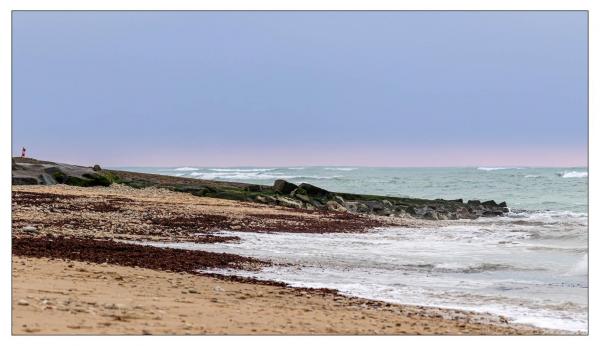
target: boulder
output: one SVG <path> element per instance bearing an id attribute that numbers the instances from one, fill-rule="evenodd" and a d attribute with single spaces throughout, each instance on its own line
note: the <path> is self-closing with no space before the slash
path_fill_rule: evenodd
<path id="1" fill-rule="evenodd" d="M 101 171 L 102 170 L 100 166 L 101 165 L 95 164 L 92 169 L 97 172 L 97 171 Z"/>
<path id="2" fill-rule="evenodd" d="M 289 194 L 293 197 L 307 203 L 311 203 L 312 201 L 311 199 L 302 188 L 298 188 L 293 191 Z"/>
<path id="3" fill-rule="evenodd" d="M 320 197 L 325 197 L 325 198 L 329 197 L 333 194 L 332 193 L 326 190 L 310 184 L 306 183 L 303 183 L 298 186 L 303 189 L 304 189 L 309 196 Z"/>
<path id="4" fill-rule="evenodd" d="M 15 166 L 12 172 L 13 176 L 13 184 L 17 185 L 22 184 L 35 184 L 50 185 L 58 183 L 79 186 L 109 186 L 112 182 L 108 175 L 96 172 L 89 167 L 79 166 L 64 164 L 33 160 L 26 161 L 15 159 Z"/>
<path id="5" fill-rule="evenodd" d="M 38 185 L 39 183 L 38 179 L 34 177 L 24 176 L 13 176 L 12 179 L 12 185 Z"/>
<path id="6" fill-rule="evenodd" d="M 282 194 L 289 194 L 297 188 L 298 188 L 298 186 L 294 184 L 281 179 L 279 179 L 275 181 L 273 186 L 273 190 Z"/>
<path id="7" fill-rule="evenodd" d="M 340 205 L 345 206 L 346 206 L 346 202 L 345 201 L 341 196 L 337 195 L 335 195 L 333 199 L 335 201 L 339 203 Z"/>
<path id="8" fill-rule="evenodd" d="M 481 202 L 478 200 L 470 200 L 466 203 L 469 205 L 473 205 L 476 206 L 481 205 Z"/>
<path id="9" fill-rule="evenodd" d="M 258 192 L 262 191 L 262 186 L 254 184 L 250 184 L 252 185 L 249 185 L 244 188 L 246 191 L 253 192 Z"/>
<path id="10" fill-rule="evenodd" d="M 490 201 L 485 201 L 481 203 L 481 205 L 490 207 L 494 207 L 498 205 L 497 204 L 494 200 L 488 200 Z"/>
<path id="11" fill-rule="evenodd" d="M 259 196 L 261 195 L 257 196 L 256 195 L 255 201 L 256 201 L 260 203 L 268 203 L 268 202 L 265 196 Z"/>
<path id="12" fill-rule="evenodd" d="M 40 178 L 41 183 L 44 185 L 52 185 L 57 184 L 57 181 L 50 175 L 46 173 L 42 173 L 39 178 Z"/>
<path id="13" fill-rule="evenodd" d="M 381 212 L 384 208 L 384 204 L 380 201 L 374 200 L 376 201 L 371 200 L 369 201 L 363 201 L 362 205 L 363 204 L 367 206 L 369 211 L 371 211 L 375 213 L 377 213 Z"/>
<path id="14" fill-rule="evenodd" d="M 311 203 L 315 208 L 320 209 L 324 208 L 324 204 L 319 201 L 315 199 L 311 199 L 310 201 L 310 205 Z"/>
<path id="15" fill-rule="evenodd" d="M 279 195 L 276 199 L 278 204 L 282 206 L 293 208 L 302 208 L 302 202 L 292 199 L 288 197 L 280 196 Z"/>
<path id="16" fill-rule="evenodd" d="M 437 220 L 439 219 L 438 214 L 436 211 L 431 210 L 429 211 L 428 211 L 423 214 L 423 218 L 431 220 Z"/>
<path id="17" fill-rule="evenodd" d="M 328 210 L 329 210 L 341 212 L 346 212 L 347 210 L 346 208 L 337 202 L 332 200 L 331 200 L 326 203 L 326 206 Z"/>

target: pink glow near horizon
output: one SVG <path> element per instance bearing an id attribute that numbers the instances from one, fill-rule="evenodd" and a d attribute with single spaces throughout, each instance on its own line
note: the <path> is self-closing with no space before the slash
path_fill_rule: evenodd
<path id="1" fill-rule="evenodd" d="M 363 148 L 321 150 L 317 149 L 289 149 L 277 148 L 236 150 L 232 149 L 207 149 L 191 152 L 163 149 L 143 152 L 126 148 L 117 153 L 92 155 L 81 155 L 77 152 L 72 152 L 68 155 L 37 155 L 32 151 L 33 157 L 70 163 L 89 165 L 96 163 L 106 166 L 222 166 L 360 166 L 387 167 L 433 167 L 478 166 L 504 167 L 529 166 L 547 167 L 558 166 L 587 166 L 587 150 L 552 150 L 542 149 L 488 150 L 483 148 L 453 149 L 413 149 L 407 148 L 395 150 L 389 148 L 379 149 L 369 149 Z"/>

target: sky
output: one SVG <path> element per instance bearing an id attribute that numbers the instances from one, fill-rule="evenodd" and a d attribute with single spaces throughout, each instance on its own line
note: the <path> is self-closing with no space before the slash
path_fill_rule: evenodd
<path id="1" fill-rule="evenodd" d="M 13 11 L 12 128 L 13 155 L 19 155 L 23 145 L 31 157 L 75 164 L 113 166 L 290 166 L 305 165 L 376 166 L 587 166 L 587 55 L 587 12 L 243 12 L 35 12 Z"/>

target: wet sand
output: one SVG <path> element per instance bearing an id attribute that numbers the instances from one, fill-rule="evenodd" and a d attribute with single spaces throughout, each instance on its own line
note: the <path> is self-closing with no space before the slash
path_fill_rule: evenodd
<path id="1" fill-rule="evenodd" d="M 527 326 L 501 325 L 502 321 L 492 316 L 449 310 L 403 306 L 345 297 L 332 293 L 304 290 L 253 283 L 242 283 L 195 275 L 103 264 L 89 264 L 84 262 L 13 256 L 13 334 L 294 334 L 539 334 L 545 331 Z"/>
<path id="2" fill-rule="evenodd" d="M 237 241 L 233 238 L 213 234 L 217 230 L 309 232 L 365 232 L 375 226 L 388 225 L 419 226 L 428 221 L 409 219 L 388 219 L 333 212 L 299 210 L 251 203 L 193 196 L 188 194 L 151 188 L 139 190 L 114 184 L 110 187 L 34 186 L 13 186 L 13 333 L 18 334 L 365 334 L 536 334 L 553 332 L 526 326 L 508 324 L 503 317 L 443 309 L 404 306 L 342 296 L 331 290 L 296 289 L 280 283 L 202 275 L 195 271 L 204 267 L 250 267 L 256 269 L 269 263 L 241 256 L 170 249 L 161 249 L 121 243 L 125 241 Z"/>

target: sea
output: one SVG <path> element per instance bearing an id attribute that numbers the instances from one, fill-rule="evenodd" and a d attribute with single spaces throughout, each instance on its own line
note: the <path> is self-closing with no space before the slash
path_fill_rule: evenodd
<path id="1" fill-rule="evenodd" d="M 374 229 L 367 233 L 351 234 L 256 233 L 223 231 L 219 233 L 240 237 L 240 242 L 205 244 L 180 243 L 151 245 L 231 253 L 273 261 L 275 265 L 258 271 L 226 270 L 207 270 L 220 274 L 244 276 L 284 282 L 296 287 L 320 287 L 338 289 L 342 294 L 396 303 L 450 308 L 503 315 L 512 322 L 529 324 L 545 328 L 587 333 L 588 329 L 588 175 L 586 167 L 540 168 L 516 167 L 406 168 L 338 167 L 239 167 L 235 168 L 177 167 L 119 167 L 124 170 L 197 178 L 265 184 L 271 184 L 278 178 L 296 183 L 307 182 L 332 191 L 407 197 L 506 201 L 511 211 L 506 216 L 457 221 L 419 228 L 392 227 Z"/>

